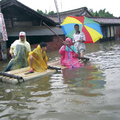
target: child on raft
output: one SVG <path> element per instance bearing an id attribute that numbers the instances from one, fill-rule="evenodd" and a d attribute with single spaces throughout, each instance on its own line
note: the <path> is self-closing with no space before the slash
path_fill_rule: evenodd
<path id="1" fill-rule="evenodd" d="M 36 48 L 31 52 L 29 54 L 28 58 L 29 68 L 29 72 L 35 72 L 33 71 L 41 72 L 46 70 L 47 68 L 47 62 L 48 58 L 46 54 L 47 46 L 48 45 L 44 42 L 41 42 L 40 45 L 36 46 L 38 47 Z"/>
<path id="2" fill-rule="evenodd" d="M 68 68 L 77 68 L 82 67 L 85 65 L 83 63 L 79 63 L 79 59 L 77 58 L 78 54 L 78 52 L 74 46 L 73 47 L 71 38 L 66 38 L 66 39 L 63 43 L 64 45 L 60 48 L 59 52 L 62 56 L 61 57 L 60 63 L 61 61 L 61 65 L 66 66 Z"/>

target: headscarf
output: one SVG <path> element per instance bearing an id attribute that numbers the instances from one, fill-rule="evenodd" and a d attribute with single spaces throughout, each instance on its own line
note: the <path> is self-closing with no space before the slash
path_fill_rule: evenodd
<path id="1" fill-rule="evenodd" d="M 70 47 L 72 45 L 72 41 L 71 38 L 67 37 L 69 38 L 66 38 L 65 42 L 68 41 L 70 42 Z"/>

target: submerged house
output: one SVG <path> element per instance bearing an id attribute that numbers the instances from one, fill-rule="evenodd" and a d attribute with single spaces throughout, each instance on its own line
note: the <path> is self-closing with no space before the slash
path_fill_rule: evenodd
<path id="1" fill-rule="evenodd" d="M 76 9 L 63 12 L 60 13 L 60 19 L 61 20 L 59 21 L 57 13 L 53 15 L 48 15 L 44 16 L 41 14 L 28 7 L 21 3 L 16 0 L 2 0 L 1 5 L 1 10 L 4 16 L 5 23 L 8 36 L 7 47 L 9 57 L 10 57 L 9 52 L 10 45 L 17 39 L 19 38 L 19 33 L 20 31 L 24 31 L 26 32 L 27 40 L 31 45 L 31 48 L 34 49 L 39 43 L 43 41 L 47 43 L 48 47 L 48 51 L 58 50 L 62 45 L 62 41 L 52 32 L 45 26 L 44 26 L 43 22 L 44 22 L 58 35 L 64 40 L 65 38 L 64 34 L 61 28 L 56 26 L 60 26 L 60 22 L 64 22 L 62 21 L 68 16 L 85 16 L 89 17 L 95 21 L 96 21 L 101 24 L 102 30 L 104 37 L 104 38 L 99 41 L 102 41 L 108 39 L 114 39 L 118 33 L 118 36 L 120 36 L 118 26 L 120 26 L 120 18 L 109 18 L 93 17 L 90 13 L 86 7 L 84 7 Z M 2 59 L 1 54 L 0 52 L 0 59 Z"/>
<path id="2" fill-rule="evenodd" d="M 43 25 L 43 22 L 45 22 L 52 30 L 56 32 L 56 34 L 60 36 L 63 40 L 64 39 L 64 35 L 61 29 L 62 28 L 56 27 L 56 23 L 52 20 L 48 18 L 47 17 L 42 15 L 28 7 L 21 3 L 16 0 L 3 0 L 1 4 L 1 10 L 3 14 L 6 27 L 8 38 L 7 44 L 8 52 L 9 54 L 9 49 L 11 44 L 17 39 L 19 38 L 19 33 L 20 31 L 24 31 L 26 32 L 27 40 L 31 45 L 32 49 L 36 47 L 41 41 L 47 42 L 48 47 L 48 51 L 55 50 L 61 47 L 62 43 L 62 41 L 58 39 L 59 38 L 55 36 L 53 32 L 50 31 L 47 27 Z M 1 59 L 1 55 L 0 57 Z M 9 56 L 10 58 L 10 55 Z"/>
<path id="3" fill-rule="evenodd" d="M 120 18 L 111 18 L 97 17 L 93 17 L 86 7 L 84 7 L 76 9 L 63 12 L 61 12 L 59 13 L 60 17 L 60 21 L 59 20 L 57 14 L 58 13 L 51 15 L 47 15 L 47 17 L 51 19 L 58 24 L 61 22 L 59 21 L 63 22 L 64 19 L 68 16 L 85 16 L 90 18 L 99 23 L 101 26 L 103 34 L 103 39 L 99 40 L 101 41 L 110 40 L 110 39 L 114 39 L 114 40 L 119 37 L 120 39 L 120 32 L 119 34 L 120 28 L 119 30 L 120 22 Z"/>
<path id="4" fill-rule="evenodd" d="M 99 22 L 101 25 L 103 35 L 103 39 L 100 40 L 102 41 L 109 40 L 113 39 L 113 40 L 117 39 L 118 35 L 117 34 L 118 30 L 117 29 L 119 28 L 120 24 L 120 18 L 109 18 L 97 17 L 93 17 L 90 19 L 94 19 L 92 20 Z"/>

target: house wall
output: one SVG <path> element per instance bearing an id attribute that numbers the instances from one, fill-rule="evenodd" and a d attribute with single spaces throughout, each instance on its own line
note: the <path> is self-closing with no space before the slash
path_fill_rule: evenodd
<path id="1" fill-rule="evenodd" d="M 58 36 L 62 39 L 61 41 L 57 36 L 53 36 L 53 40 L 49 42 L 45 42 L 47 43 L 47 52 L 56 51 L 54 50 L 59 50 L 63 44 L 62 42 L 63 39 L 64 41 L 65 37 L 64 35 L 60 35 L 62 36 Z M 31 44 L 31 48 L 32 50 L 36 48 L 38 45 L 39 44 Z M 11 56 L 9 52 L 10 48 L 7 48 L 8 58 L 9 59 L 11 59 Z M 2 60 L 2 56 L 0 51 L 0 60 Z M 1 48 L 0 50 L 1 52 Z"/>
<path id="2" fill-rule="evenodd" d="M 53 41 L 49 42 L 46 42 L 47 46 L 47 52 L 56 51 L 54 50 L 59 50 L 60 48 L 63 44 L 61 40 L 56 36 L 53 36 Z M 32 44 L 31 47 L 32 50 L 37 47 L 38 44 Z M 59 36 L 64 40 L 65 38 L 64 34 L 63 36 Z"/>
<path id="3" fill-rule="evenodd" d="M 103 38 L 101 41 L 103 41 L 104 39 L 104 41 L 108 39 L 114 39 L 115 37 L 116 30 L 114 25 L 104 25 L 100 28 L 102 28 Z"/>
<path id="4" fill-rule="evenodd" d="M 14 22 L 13 26 L 15 27 L 19 27 L 23 26 L 24 27 L 28 26 L 32 26 L 32 22 L 31 21 L 21 22 L 16 22 L 18 21 Z"/>
<path id="5" fill-rule="evenodd" d="M 12 21 L 11 23 L 11 20 L 5 20 L 5 21 L 7 28 L 18 27 L 29 27 L 34 25 L 34 21 Z M 37 25 L 39 25 L 38 20 L 37 23 L 36 21 Z"/>
<path id="6" fill-rule="evenodd" d="M 116 37 L 115 35 L 116 40 L 120 40 L 120 26 L 118 26 L 114 29 L 116 29 Z"/>

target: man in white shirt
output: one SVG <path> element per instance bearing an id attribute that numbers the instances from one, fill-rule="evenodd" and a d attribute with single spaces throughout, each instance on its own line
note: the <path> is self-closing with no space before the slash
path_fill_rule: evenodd
<path id="1" fill-rule="evenodd" d="M 73 34 L 73 42 L 75 47 L 79 53 L 81 58 L 82 57 L 84 56 L 84 52 L 86 49 L 84 42 L 86 41 L 85 36 L 85 34 L 84 33 L 79 31 L 79 25 L 77 24 L 76 23 L 74 27 L 76 31 L 77 32 Z"/>

